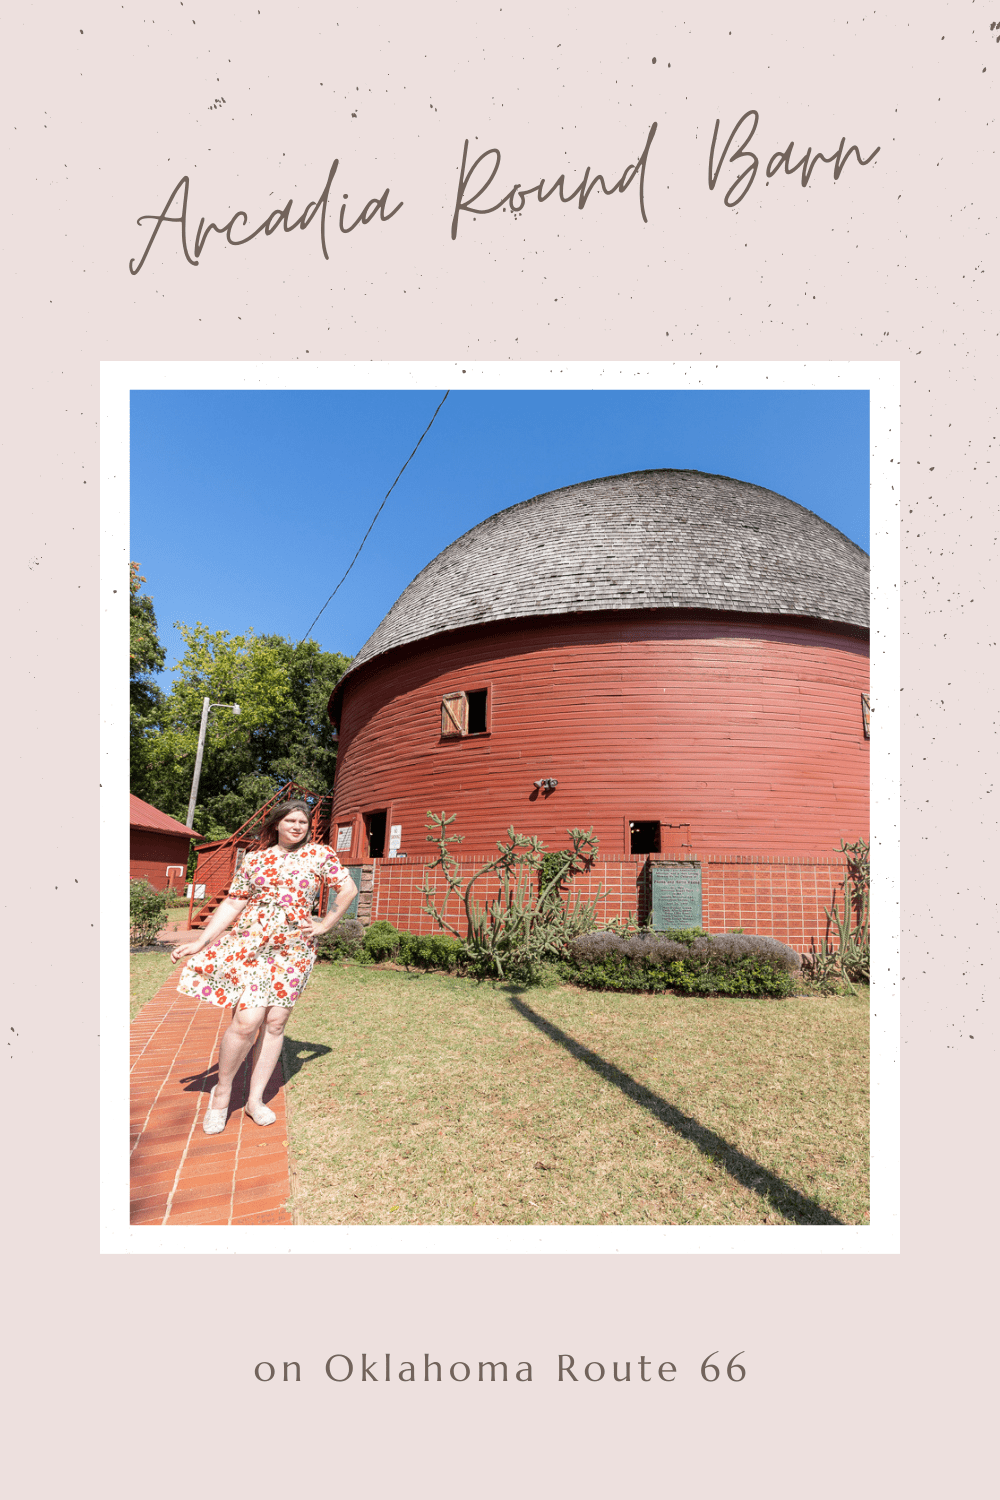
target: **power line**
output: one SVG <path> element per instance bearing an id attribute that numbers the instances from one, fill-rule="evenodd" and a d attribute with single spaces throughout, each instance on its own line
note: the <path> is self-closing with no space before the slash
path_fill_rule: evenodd
<path id="1" fill-rule="evenodd" d="M 450 393 L 450 389 L 445 392 L 426 427 L 386 493 L 346 571 L 308 628 L 299 645 L 303 643 L 316 623 L 337 593 L 352 569 L 385 504 L 409 463 L 429 431 L 438 413 Z"/>

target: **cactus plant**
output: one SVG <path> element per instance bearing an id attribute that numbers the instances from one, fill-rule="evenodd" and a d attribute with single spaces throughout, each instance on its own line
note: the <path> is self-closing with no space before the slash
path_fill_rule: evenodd
<path id="1" fill-rule="evenodd" d="M 845 855 L 847 870 L 844 885 L 844 910 L 841 916 L 835 894 L 830 908 L 824 908 L 828 921 L 837 931 L 837 944 L 833 948 L 824 937 L 819 954 L 814 954 L 810 966 L 813 978 L 821 983 L 840 978 L 851 993 L 855 993 L 852 979 L 868 981 L 870 977 L 870 844 L 862 838 L 850 844 L 840 840 L 840 852 Z"/>
<path id="2" fill-rule="evenodd" d="M 509 827 L 506 840 L 497 840 L 498 858 L 483 863 L 466 882 L 450 847 L 462 841 L 461 835 L 446 832 L 456 816 L 428 812 L 427 840 L 438 848 L 438 857 L 427 869 L 442 868 L 447 893 L 440 909 L 428 878 L 423 884 L 424 911 L 435 918 L 440 927 L 462 940 L 462 933 L 444 916 L 449 896 L 458 896 L 463 904 L 468 928 L 462 943 L 471 967 L 480 974 L 531 981 L 541 963 L 562 956 L 569 939 L 594 927 L 601 887 L 591 901 L 561 899 L 561 882 L 591 865 L 599 847 L 593 829 L 568 829 L 572 849 L 559 851 L 556 859 L 544 855 L 544 845 L 537 837 L 521 835 Z M 473 889 L 477 881 L 494 871 L 500 887 L 496 896 L 480 907 Z M 537 872 L 543 872 L 535 892 Z"/>

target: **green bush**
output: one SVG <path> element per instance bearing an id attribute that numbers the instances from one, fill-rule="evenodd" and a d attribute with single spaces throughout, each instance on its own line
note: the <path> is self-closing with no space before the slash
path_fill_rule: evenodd
<path id="1" fill-rule="evenodd" d="M 317 942 L 317 952 L 319 957 L 329 960 L 348 958 L 358 959 L 363 951 L 364 928 L 358 920 L 342 918 L 331 931 L 325 934 Z"/>
<path id="2" fill-rule="evenodd" d="M 146 879 L 130 880 L 130 947 L 150 946 L 155 943 L 157 934 L 164 924 L 167 909 L 170 904 L 173 894 L 170 890 L 156 891 Z"/>
<path id="3" fill-rule="evenodd" d="M 669 933 L 650 933 L 625 939 L 610 931 L 587 933 L 571 941 L 561 973 L 572 982 L 587 988 L 625 992 L 659 992 L 669 990 L 684 994 L 712 994 L 742 996 L 784 996 L 795 992 L 800 963 L 799 955 L 789 947 L 771 938 L 748 935 L 725 934 L 714 937 L 694 929 Z"/>
<path id="4" fill-rule="evenodd" d="M 387 921 L 375 921 L 366 929 L 356 920 L 342 920 L 331 932 L 319 940 L 318 954 L 325 959 L 351 958 L 363 964 L 393 963 L 430 970 L 453 971 L 463 963 L 462 943 L 441 934 L 420 936 L 399 930 Z"/>
<path id="5" fill-rule="evenodd" d="M 439 934 L 421 936 L 398 930 L 388 922 L 380 921 L 371 924 L 364 934 L 364 960 L 372 963 L 393 962 L 410 967 L 449 971 L 458 968 L 463 958 L 463 946 L 458 940 Z"/>
<path id="6" fill-rule="evenodd" d="M 409 933 L 400 935 L 405 941 L 401 943 L 399 961 L 411 966 L 430 970 L 453 971 L 460 967 L 464 961 L 463 946 L 458 940 L 441 934 L 418 936 Z"/>
<path id="7" fill-rule="evenodd" d="M 374 921 L 364 930 L 364 960 L 373 963 L 398 961 L 401 941 L 410 934 L 403 934 L 387 921 Z"/>

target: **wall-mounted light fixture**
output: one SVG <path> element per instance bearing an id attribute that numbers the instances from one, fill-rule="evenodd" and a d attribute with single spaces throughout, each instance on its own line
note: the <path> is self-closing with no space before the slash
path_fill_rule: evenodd
<path id="1" fill-rule="evenodd" d="M 535 788 L 545 792 L 550 792 L 556 788 L 558 784 L 557 778 L 545 778 L 537 780 L 533 783 Z"/>

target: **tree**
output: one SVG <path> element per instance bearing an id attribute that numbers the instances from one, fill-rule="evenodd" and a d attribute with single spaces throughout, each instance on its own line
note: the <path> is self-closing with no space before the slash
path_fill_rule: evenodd
<path id="1" fill-rule="evenodd" d="M 130 757 L 133 783 L 143 762 L 143 743 L 146 736 L 155 725 L 158 711 L 162 705 L 163 694 L 151 674 L 163 670 L 166 650 L 160 645 L 152 597 L 140 593 L 140 586 L 147 581 L 139 572 L 137 563 L 130 561 L 130 657 Z"/>
<path id="2" fill-rule="evenodd" d="M 194 826 L 205 836 L 222 837 L 234 831 L 285 782 L 295 779 L 320 793 L 331 788 L 336 760 L 336 745 L 326 713 L 328 697 L 351 659 L 339 653 L 323 652 L 314 640 L 295 645 L 285 637 L 248 632 L 237 637 L 199 625 L 177 625 L 186 643 L 171 690 L 158 707 L 156 730 L 143 738 L 144 760 L 132 789 L 169 814 L 185 820 L 195 759 L 203 698 L 241 705 L 238 719 L 218 708 L 210 716 Z"/>

